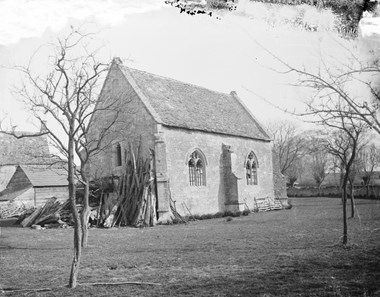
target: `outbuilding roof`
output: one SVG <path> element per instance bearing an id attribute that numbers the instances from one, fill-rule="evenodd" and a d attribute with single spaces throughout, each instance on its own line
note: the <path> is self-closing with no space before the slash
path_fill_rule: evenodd
<path id="1" fill-rule="evenodd" d="M 15 173 L 17 166 L 11 165 L 7 165 L 9 166 L 0 166 L 0 191 L 4 190 L 14 173 Z"/>
<path id="2" fill-rule="evenodd" d="M 5 189 L 4 191 L 0 192 L 0 202 L 9 201 L 10 201 L 19 196 L 27 191 L 33 187 L 31 186 L 15 191 L 14 191 L 10 189 Z"/>
<path id="3" fill-rule="evenodd" d="M 138 95 L 157 123 L 168 126 L 224 134 L 269 141 L 270 137 L 238 97 L 235 91 L 229 94 L 213 91 L 202 87 L 153 74 L 124 66 L 119 59 L 115 58 L 114 61 L 119 67 L 125 77 Z"/>
<path id="4" fill-rule="evenodd" d="M 67 175 L 67 171 L 62 168 L 56 168 L 44 166 L 36 166 L 32 165 L 28 166 L 24 165 L 19 166 L 24 172 L 33 186 L 36 187 L 62 186 L 67 186 L 68 184 Z"/>

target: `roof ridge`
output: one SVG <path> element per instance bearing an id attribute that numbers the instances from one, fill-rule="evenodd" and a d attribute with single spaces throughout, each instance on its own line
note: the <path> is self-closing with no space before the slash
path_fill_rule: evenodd
<path id="1" fill-rule="evenodd" d="M 197 85 L 161 75 L 148 72 L 124 65 L 119 58 L 114 58 L 113 62 L 128 82 L 156 123 L 171 127 L 176 127 L 184 129 L 198 130 L 207 132 L 238 136 L 270 141 L 268 135 L 249 109 L 242 103 L 234 90 L 228 93 L 212 90 L 206 87 Z"/>
<path id="2" fill-rule="evenodd" d="M 226 93 L 224 92 L 218 91 L 202 86 L 187 82 L 182 81 L 180 80 L 165 76 L 149 72 L 135 68 L 124 65 L 122 66 L 127 68 L 145 73 L 149 75 L 151 75 L 168 80 L 184 84 L 201 89 L 207 90 L 216 93 L 226 95 L 230 97 L 232 97 L 230 93 Z"/>

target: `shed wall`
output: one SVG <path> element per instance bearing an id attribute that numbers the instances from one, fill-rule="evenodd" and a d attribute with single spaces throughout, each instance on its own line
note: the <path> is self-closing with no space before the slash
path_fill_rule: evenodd
<path id="1" fill-rule="evenodd" d="M 53 197 L 56 197 L 58 201 L 63 202 L 64 202 L 69 198 L 68 193 L 68 187 L 44 187 L 42 188 L 34 188 L 36 199 L 36 206 L 42 205 L 45 204 L 47 200 Z"/>

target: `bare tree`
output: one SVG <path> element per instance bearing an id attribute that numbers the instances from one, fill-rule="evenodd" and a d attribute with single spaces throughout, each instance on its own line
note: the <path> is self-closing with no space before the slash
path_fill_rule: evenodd
<path id="1" fill-rule="evenodd" d="M 325 144 L 327 149 L 332 155 L 338 157 L 344 171 L 342 185 L 343 222 L 343 244 L 347 244 L 348 240 L 347 219 L 347 186 L 351 172 L 357 153 L 360 143 L 361 138 L 367 127 L 354 119 L 346 116 L 346 111 L 340 111 L 341 106 L 335 106 L 338 104 L 343 103 L 338 100 L 332 100 L 329 102 L 331 106 L 321 105 L 310 105 L 309 107 L 312 109 L 323 119 L 322 123 L 328 127 L 333 128 L 330 134 L 326 137 Z"/>
<path id="2" fill-rule="evenodd" d="M 286 170 L 285 175 L 287 176 L 288 182 L 291 187 L 294 187 L 296 182 L 300 177 L 304 171 L 303 159 L 298 159 L 294 162 L 293 162 L 291 166 Z"/>
<path id="3" fill-rule="evenodd" d="M 16 131 L 6 131 L 1 128 L 2 132 L 19 138 L 26 137 L 32 137 L 47 134 L 58 153 L 59 157 L 67 163 L 69 191 L 69 196 L 74 223 L 74 253 L 69 282 L 69 286 L 73 288 L 77 286 L 77 279 L 81 257 L 82 247 L 87 245 L 89 208 L 89 178 L 86 165 L 90 159 L 111 145 L 112 138 L 110 134 L 115 133 L 113 127 L 119 119 L 119 109 L 114 99 L 106 102 L 98 102 L 99 83 L 108 68 L 108 64 L 97 61 L 96 56 L 96 51 L 89 51 L 88 40 L 92 34 L 83 34 L 72 27 L 71 32 L 65 37 L 58 40 L 57 44 L 53 45 L 53 53 L 49 60 L 49 69 L 47 75 L 40 75 L 34 72 L 32 68 L 33 56 L 27 66 L 16 66 L 15 69 L 22 73 L 25 77 L 21 87 L 17 88 L 16 94 L 20 95 L 25 105 L 44 128 L 43 132 L 31 134 L 21 134 Z M 107 113 L 107 118 L 102 130 L 98 131 L 95 137 L 88 138 L 90 118 L 97 113 Z M 76 176 L 84 186 L 85 190 L 83 201 L 83 209 L 80 216 L 76 204 Z M 78 159 L 80 163 L 80 168 L 75 164 Z"/>
<path id="4" fill-rule="evenodd" d="M 297 129 L 296 125 L 290 122 L 286 121 L 281 121 L 267 126 L 272 135 L 273 139 L 274 150 L 278 157 L 280 165 L 280 169 L 281 173 L 289 177 L 291 176 L 294 183 L 299 175 L 301 168 L 298 168 L 301 163 L 300 161 L 306 153 L 307 144 L 305 139 Z"/>
<path id="5" fill-rule="evenodd" d="M 311 136 L 308 137 L 308 154 L 310 161 L 309 166 L 312 173 L 313 178 L 318 187 L 318 196 L 321 196 L 321 187 L 323 182 L 331 170 L 331 159 L 325 146 L 325 140 L 323 136 L 323 132 L 318 130 L 316 131 L 310 131 Z"/>
<path id="6" fill-rule="evenodd" d="M 348 177 L 348 180 L 350 188 L 350 192 L 351 212 L 351 218 L 354 218 L 355 214 L 355 199 L 354 194 L 355 184 L 355 180 L 358 174 L 360 174 L 361 168 L 362 168 L 360 156 L 362 151 L 365 147 L 367 145 L 367 141 L 364 137 L 360 137 L 358 143 L 357 148 L 357 152 L 353 163 Z M 363 132 L 361 136 L 364 136 Z"/>
<path id="7" fill-rule="evenodd" d="M 366 188 L 366 198 L 369 198 L 369 189 L 371 184 L 374 171 L 374 170 L 380 166 L 380 149 L 373 143 L 363 148 L 362 152 L 359 154 L 360 162 L 360 170 L 362 171 L 363 175 L 362 177 L 363 183 Z"/>
<path id="8" fill-rule="evenodd" d="M 298 68 L 294 67 L 267 50 L 263 48 L 285 68 L 283 74 L 296 74 L 298 78 L 297 86 L 309 88 L 312 92 L 310 100 L 306 102 L 306 112 L 296 113 L 297 115 L 305 117 L 308 121 L 322 125 L 332 131 L 332 139 L 327 139 L 326 146 L 330 153 L 340 159 L 343 173 L 342 178 L 343 224 L 343 244 L 347 244 L 347 214 L 346 210 L 347 198 L 347 185 L 350 173 L 355 159 L 362 134 L 368 129 L 372 129 L 380 135 L 380 123 L 378 119 L 380 92 L 379 86 L 380 72 L 380 63 L 378 59 L 367 63 L 361 62 L 355 54 L 348 52 L 349 62 L 344 65 L 330 62 L 328 65 L 322 58 L 320 67 L 314 71 L 309 71 L 305 68 Z M 368 93 L 363 95 L 354 91 L 362 86 Z M 353 91 L 352 85 L 357 86 Z"/>
<path id="9" fill-rule="evenodd" d="M 339 116 L 349 117 L 359 122 L 362 122 L 371 129 L 380 135 L 380 121 L 378 116 L 380 111 L 380 59 L 368 59 L 368 61 L 363 61 L 358 58 L 357 54 L 353 53 L 346 49 L 348 59 L 344 64 L 330 61 L 328 64 L 322 60 L 319 68 L 314 71 L 294 67 L 267 51 L 286 68 L 282 73 L 288 74 L 295 73 L 299 76 L 298 86 L 310 88 L 315 93 L 311 96 L 312 100 L 307 103 L 309 107 L 309 111 L 305 113 L 297 113 L 297 115 L 310 116 L 325 114 L 328 110 L 320 108 L 317 113 L 310 106 L 317 104 L 321 107 L 329 108 L 333 106 L 332 114 L 339 114 Z M 327 118 L 320 117 L 315 122 L 321 123 L 332 120 L 331 116 Z M 337 105 L 331 106 L 331 100 L 339 101 Z M 361 89 L 361 94 L 355 91 Z"/>
<path id="10" fill-rule="evenodd" d="M 331 70 L 322 60 L 322 68 L 319 68 L 316 73 L 310 72 L 304 69 L 299 69 L 292 66 L 270 52 L 266 51 L 270 54 L 285 67 L 285 74 L 296 73 L 299 78 L 297 85 L 310 88 L 313 92 L 309 101 L 305 102 L 307 107 L 305 112 L 296 114 L 299 116 L 307 117 L 309 121 L 323 126 L 328 130 L 329 134 L 327 135 L 325 145 L 328 151 L 339 159 L 344 173 L 342 183 L 343 225 L 343 244 L 347 244 L 348 240 L 347 225 L 347 186 L 351 168 L 355 160 L 361 135 L 369 128 L 373 128 L 380 133 L 380 126 L 376 116 L 376 112 L 378 107 L 377 103 L 372 105 L 373 109 L 370 108 L 368 103 L 364 100 L 359 100 L 348 91 L 351 80 L 357 80 L 367 86 L 375 97 L 378 96 L 378 91 L 368 82 L 357 77 L 361 73 L 348 65 L 349 71 L 345 72 L 340 69 Z M 368 67 L 361 68 L 364 72 L 372 74 L 377 71 L 376 66 Z"/>
<path id="11" fill-rule="evenodd" d="M 355 180 L 359 172 L 357 171 L 359 170 L 358 165 L 357 159 L 355 159 L 352 165 L 349 176 L 348 177 L 349 190 L 350 194 L 351 209 L 351 213 L 350 217 L 353 218 L 354 218 L 355 214 L 355 199 L 354 194 Z"/>

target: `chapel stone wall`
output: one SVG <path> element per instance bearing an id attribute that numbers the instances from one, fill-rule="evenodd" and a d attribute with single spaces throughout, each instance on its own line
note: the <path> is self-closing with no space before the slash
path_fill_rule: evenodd
<path id="1" fill-rule="evenodd" d="M 166 144 L 167 158 L 167 174 L 169 181 L 169 188 L 172 199 L 176 202 L 177 211 L 185 215 L 189 214 L 186 207 L 194 214 L 214 213 L 227 210 L 243 210 L 245 201 L 250 208 L 254 208 L 254 197 L 274 197 L 272 158 L 272 143 L 263 141 L 239 137 L 167 127 L 162 127 L 163 137 Z M 190 186 L 189 180 L 188 157 L 195 148 L 202 151 L 206 159 L 206 186 Z M 258 175 L 258 185 L 247 185 L 245 174 L 245 160 L 250 151 L 254 151 L 259 162 Z M 223 146 L 229 146 L 231 151 L 236 155 L 232 160 L 223 150 Z M 232 185 L 236 185 L 236 189 L 231 190 Z"/>
<path id="2" fill-rule="evenodd" d="M 141 142 L 141 152 L 144 157 L 149 157 L 149 149 L 154 149 L 155 143 L 154 135 L 156 131 L 156 123 L 126 79 L 121 71 L 116 65 L 113 65 L 107 77 L 100 96 L 99 103 L 105 105 L 109 105 L 109 102 L 116 102 L 119 114 L 118 119 L 105 141 L 111 143 L 104 151 L 96 155 L 91 161 L 90 171 L 93 179 L 104 176 L 108 176 L 112 174 L 119 175 L 122 171 L 122 167 L 116 165 L 117 144 L 121 144 L 122 158 L 124 162 L 125 150 L 129 150 L 129 144 L 132 144 L 132 148 L 136 151 L 137 147 Z M 92 120 L 92 137 L 96 137 L 96 134 L 107 125 L 107 121 L 115 117 L 114 111 L 100 112 L 96 114 Z"/>

